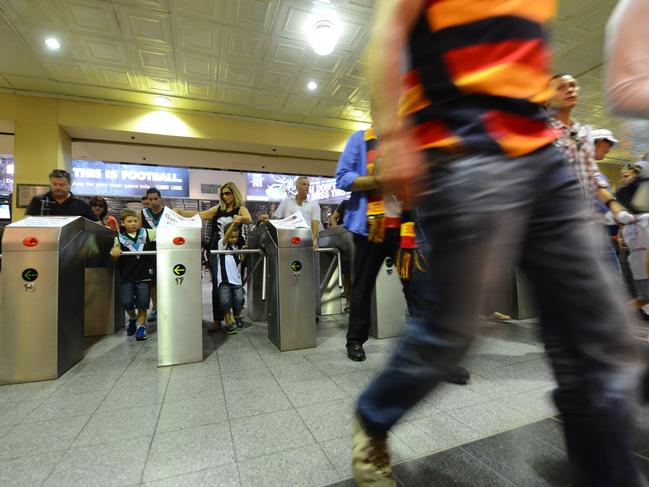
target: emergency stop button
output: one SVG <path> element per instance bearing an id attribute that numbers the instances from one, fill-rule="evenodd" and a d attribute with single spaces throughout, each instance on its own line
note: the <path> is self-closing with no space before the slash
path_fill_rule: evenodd
<path id="1" fill-rule="evenodd" d="M 291 238 L 291 243 L 295 245 L 297 245 L 301 243 L 301 238 L 297 236 L 295 236 Z"/>
<path id="2" fill-rule="evenodd" d="M 178 236 L 172 240 L 172 241 L 174 245 L 179 245 L 177 246 L 184 245 L 185 241 L 185 238 Z"/>
<path id="3" fill-rule="evenodd" d="M 38 245 L 39 241 L 36 237 L 25 237 L 22 242 L 24 246 L 29 247 L 33 247 L 37 245 Z"/>

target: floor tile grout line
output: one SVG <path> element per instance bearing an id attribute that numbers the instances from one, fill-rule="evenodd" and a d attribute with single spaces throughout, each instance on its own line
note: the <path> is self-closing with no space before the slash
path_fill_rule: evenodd
<path id="1" fill-rule="evenodd" d="M 237 470 L 237 474 L 239 481 L 239 485 L 243 487 L 243 482 L 241 477 L 241 473 L 238 460 L 236 447 L 232 430 L 232 426 L 230 418 L 230 414 L 226 397 L 222 374 L 219 374 L 219 378 L 224 399 L 224 402 L 226 410 L 226 414 L 232 447 L 233 454 L 235 466 Z M 217 361 L 219 365 L 219 370 L 222 371 L 221 362 L 221 358 L 218 354 L 218 348 L 217 351 Z"/>
<path id="2" fill-rule="evenodd" d="M 78 438 L 81 433 L 87 426 L 98 410 L 104 402 L 110 393 L 114 388 L 117 382 L 126 372 L 137 356 L 140 352 L 143 346 L 141 346 L 137 353 L 133 356 L 126 367 L 119 376 L 117 380 L 108 391 L 106 395 L 89 416 L 87 420 L 72 440 L 69 445 L 65 450 L 65 452 L 60 458 L 53 469 L 50 472 L 41 485 L 43 485 L 51 476 L 57 467 L 63 459 L 68 452 L 72 450 L 72 446 Z"/>
<path id="3" fill-rule="evenodd" d="M 507 477 L 503 474 L 490 466 L 481 459 L 474 455 L 465 448 L 466 445 L 463 445 L 457 448 L 461 449 L 460 450 L 468 455 L 488 470 L 492 471 L 499 477 L 503 479 L 511 485 L 511 487 L 517 487 L 513 480 Z"/>

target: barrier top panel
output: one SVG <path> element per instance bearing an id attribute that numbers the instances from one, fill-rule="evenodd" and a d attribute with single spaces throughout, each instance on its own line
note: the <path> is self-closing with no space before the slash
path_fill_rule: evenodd
<path id="1" fill-rule="evenodd" d="M 312 236 L 312 232 L 310 228 L 279 228 L 274 224 L 275 220 L 269 220 L 267 224 L 267 231 L 274 243 L 279 247 L 286 247 L 290 248 L 301 247 L 312 247 L 313 243 Z"/>
<path id="2" fill-rule="evenodd" d="M 169 250 L 192 250 L 201 249 L 201 227 L 195 227 L 167 226 L 162 227 L 158 226 L 156 230 L 156 245 L 158 250 L 168 249 Z"/>
<path id="3" fill-rule="evenodd" d="M 329 237 L 335 235 L 344 234 L 349 233 L 349 230 L 348 230 L 341 225 L 338 225 L 338 226 L 326 228 L 326 229 L 319 231 L 318 236 L 321 237 Z"/>
<path id="4" fill-rule="evenodd" d="M 68 217 L 62 216 L 48 216 L 44 217 L 36 216 L 29 216 L 20 221 L 9 224 L 7 227 L 11 228 L 14 227 L 48 228 L 59 228 L 69 224 L 76 220 L 84 218 L 79 216 L 72 216 Z"/>
<path id="5" fill-rule="evenodd" d="M 85 218 L 81 217 L 29 217 L 6 227 L 3 236 L 2 245 L 3 253 L 9 251 L 26 251 L 30 252 L 62 250 L 83 232 Z"/>
<path id="6" fill-rule="evenodd" d="M 194 217 L 188 218 L 182 216 L 178 214 L 171 209 L 165 206 L 159 222 L 157 226 L 157 229 L 168 227 L 193 228 L 202 228 L 202 222 L 200 216 L 196 215 Z"/>

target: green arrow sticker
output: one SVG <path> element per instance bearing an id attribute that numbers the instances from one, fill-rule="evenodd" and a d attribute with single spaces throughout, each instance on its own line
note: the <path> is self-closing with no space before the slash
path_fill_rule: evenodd
<path id="1" fill-rule="evenodd" d="M 394 263 L 393 259 L 389 257 L 385 260 L 385 264 L 387 268 L 389 268 L 393 267 Z"/>
<path id="2" fill-rule="evenodd" d="M 290 267 L 294 272 L 298 272 L 301 271 L 302 267 L 302 263 L 301 262 L 296 260 L 297 261 L 293 261 L 290 265 Z"/>
<path id="3" fill-rule="evenodd" d="M 186 268 L 185 266 L 181 264 L 178 264 L 173 267 L 173 273 L 177 276 L 183 276 L 186 272 Z"/>
<path id="4" fill-rule="evenodd" d="M 27 282 L 31 282 L 35 281 L 38 277 L 38 272 L 36 269 L 30 268 L 26 268 L 22 273 L 22 279 Z"/>

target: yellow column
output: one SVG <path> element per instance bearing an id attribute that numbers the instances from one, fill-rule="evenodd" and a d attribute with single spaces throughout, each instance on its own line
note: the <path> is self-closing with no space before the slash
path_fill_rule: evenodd
<path id="1" fill-rule="evenodd" d="M 48 174 L 54 169 L 64 169 L 71 173 L 71 143 L 70 138 L 67 134 L 57 123 L 58 102 L 56 100 L 32 99 L 25 97 L 21 101 L 18 111 L 15 126 L 14 154 L 15 158 L 14 175 L 13 222 L 23 218 L 25 209 L 16 207 L 18 195 L 18 184 L 29 184 L 48 185 Z"/>

